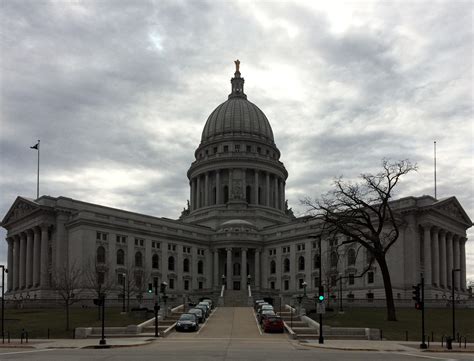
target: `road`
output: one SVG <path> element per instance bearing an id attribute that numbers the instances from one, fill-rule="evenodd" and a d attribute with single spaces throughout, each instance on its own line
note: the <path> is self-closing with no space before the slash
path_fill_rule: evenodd
<path id="1" fill-rule="evenodd" d="M 474 354 L 443 354 L 439 353 L 421 354 L 415 350 L 411 352 L 378 352 L 346 351 L 322 349 L 299 343 L 288 338 L 286 334 L 261 334 L 253 317 L 253 312 L 251 308 L 219 308 L 202 328 L 199 333 L 174 333 L 163 339 L 156 340 L 146 346 L 104 349 L 46 349 L 40 350 L 10 349 L 0 348 L 0 360 L 69 361 L 175 361 L 213 361 L 217 360 L 228 361 L 240 360 L 251 361 L 324 360 L 331 361 L 351 360 L 372 361 L 447 360 L 474 360 Z"/>

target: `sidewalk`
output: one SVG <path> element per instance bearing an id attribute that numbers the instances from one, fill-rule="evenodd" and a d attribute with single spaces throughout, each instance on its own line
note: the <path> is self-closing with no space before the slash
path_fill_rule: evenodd
<path id="1" fill-rule="evenodd" d="M 19 340 L 12 340 L 11 343 L 0 343 L 0 348 L 30 348 L 37 349 L 60 348 L 95 348 L 99 346 L 99 338 L 89 338 L 87 339 L 56 339 L 42 340 L 34 339 L 26 343 L 21 344 Z M 131 338 L 106 338 L 106 347 L 125 347 L 142 346 L 150 343 L 156 340 L 154 337 L 135 337 Z"/>
<path id="2" fill-rule="evenodd" d="M 352 351 L 374 351 L 397 352 L 459 352 L 474 353 L 474 343 L 467 344 L 467 349 L 461 348 L 457 345 L 453 346 L 453 350 L 448 350 L 444 347 L 443 349 L 438 343 L 430 345 L 429 349 L 421 350 L 419 347 L 420 342 L 392 341 L 382 341 L 360 340 L 324 340 L 324 344 L 319 344 L 317 340 L 309 340 L 305 341 L 300 341 L 302 345 L 318 348 L 333 349 Z"/>

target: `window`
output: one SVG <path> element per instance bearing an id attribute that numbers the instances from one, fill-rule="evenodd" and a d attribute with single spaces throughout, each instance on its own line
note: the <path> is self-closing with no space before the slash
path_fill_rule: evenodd
<path id="1" fill-rule="evenodd" d="M 125 244 L 127 239 L 127 236 L 119 235 L 117 235 L 116 238 L 116 242 L 118 243 Z"/>
<path id="2" fill-rule="evenodd" d="M 271 289 L 275 289 L 275 282 L 273 281 L 270 282 L 270 287 Z"/>
<path id="3" fill-rule="evenodd" d="M 143 267 L 143 257 L 141 252 L 136 252 L 135 255 L 135 266 L 138 267 Z"/>
<path id="4" fill-rule="evenodd" d="M 299 280 L 298 278 L 298 285 L 299 289 L 303 289 L 303 287 L 304 279 L 300 278 Z"/>
<path id="5" fill-rule="evenodd" d="M 108 235 L 108 233 L 101 232 L 97 231 L 96 234 L 96 239 L 98 240 L 107 241 Z"/>
<path id="6" fill-rule="evenodd" d="M 124 265 L 124 251 L 122 249 L 118 249 L 120 250 L 117 250 L 116 257 L 117 265 Z"/>
<path id="7" fill-rule="evenodd" d="M 224 145 L 224 152 L 227 153 L 229 149 L 228 145 Z"/>
<path id="8" fill-rule="evenodd" d="M 241 145 L 237 144 L 233 147 L 235 147 L 234 150 L 235 148 L 235 152 L 240 152 L 240 146 Z"/>
<path id="9" fill-rule="evenodd" d="M 159 258 L 158 254 L 154 254 L 152 257 L 152 268 L 154 269 L 158 269 L 159 267 Z"/>
<path id="10" fill-rule="evenodd" d="M 233 275 L 236 276 L 240 276 L 241 272 L 241 268 L 240 263 L 234 263 L 233 268 Z"/>
<path id="11" fill-rule="evenodd" d="M 183 261 L 183 272 L 188 272 L 186 273 L 190 272 L 190 263 L 188 258 L 185 258 Z"/>
<path id="12" fill-rule="evenodd" d="M 300 256 L 298 259 L 298 270 L 300 271 L 304 271 L 305 267 L 305 260 L 303 256 Z"/>
<path id="13" fill-rule="evenodd" d="M 251 198 L 252 190 L 251 186 L 246 186 L 246 202 L 250 204 L 251 202 Z"/>
<path id="14" fill-rule="evenodd" d="M 286 247 L 282 247 L 282 253 L 289 253 L 290 251 L 290 247 L 288 246 L 284 246 Z"/>
<path id="15" fill-rule="evenodd" d="M 246 146 L 246 151 L 250 153 L 251 151 L 251 146 L 249 145 Z"/>
<path id="16" fill-rule="evenodd" d="M 201 261 L 198 261 L 197 268 L 197 273 L 199 274 L 203 274 L 203 261 L 199 260 Z"/>
<path id="17" fill-rule="evenodd" d="M 152 241 L 152 248 L 155 249 L 160 249 L 160 242 L 156 241 Z"/>
<path id="18" fill-rule="evenodd" d="M 320 256 L 319 254 L 315 254 L 313 258 L 313 263 L 314 269 L 319 269 L 320 267 Z"/>
<path id="19" fill-rule="evenodd" d="M 315 277 L 314 280 L 314 285 L 315 289 L 317 286 L 318 288 L 320 284 L 318 283 L 320 282 L 319 277 Z"/>
<path id="20" fill-rule="evenodd" d="M 198 249 L 197 252 L 198 255 L 203 256 L 205 255 L 205 250 L 203 249 Z"/>
<path id="21" fill-rule="evenodd" d="M 123 286 L 125 282 L 125 278 L 123 273 L 119 273 L 118 275 L 117 273 L 117 284 Z"/>
<path id="22" fill-rule="evenodd" d="M 142 286 L 142 282 L 143 278 L 141 273 L 136 273 L 135 276 L 135 285 L 139 290 Z"/>
<path id="23" fill-rule="evenodd" d="M 261 154 L 261 147 L 257 147 L 257 153 L 260 154 Z"/>
<path id="24" fill-rule="evenodd" d="M 189 253 L 187 254 L 191 253 L 191 248 L 189 247 L 183 246 L 183 253 Z"/>
<path id="25" fill-rule="evenodd" d="M 172 278 L 170 279 L 169 280 L 168 285 L 169 289 L 174 289 L 174 279 Z"/>
<path id="26" fill-rule="evenodd" d="M 189 290 L 189 280 L 184 280 L 184 290 Z"/>
<path id="27" fill-rule="evenodd" d="M 174 244 L 168 244 L 168 250 L 171 251 L 176 251 L 176 245 Z"/>
<path id="28" fill-rule="evenodd" d="M 170 271 L 174 271 L 175 269 L 175 260 L 173 256 L 170 256 L 168 259 L 168 270 Z"/>
<path id="29" fill-rule="evenodd" d="M 229 199 L 229 191 L 228 186 L 224 186 L 224 203 L 227 203 Z"/>
<path id="30" fill-rule="evenodd" d="M 284 261 L 284 272 L 290 272 L 290 260 L 287 258 L 285 258 Z"/>
<path id="31" fill-rule="evenodd" d="M 354 274 L 349 274 L 349 276 L 348 281 L 349 285 L 354 285 L 355 281 Z"/>
<path id="32" fill-rule="evenodd" d="M 331 254 L 330 259 L 330 263 L 331 267 L 337 267 L 338 260 L 338 256 L 336 252 L 334 250 Z"/>
<path id="33" fill-rule="evenodd" d="M 368 272 L 367 276 L 367 280 L 368 284 L 373 284 L 374 282 L 374 273 L 375 272 L 371 271 L 369 272 Z"/>
<path id="34" fill-rule="evenodd" d="M 375 259 L 374 254 L 369 250 L 367 250 L 367 263 L 374 263 Z"/>
<path id="35" fill-rule="evenodd" d="M 289 280 L 284 280 L 284 290 L 289 290 Z"/>
<path id="36" fill-rule="evenodd" d="M 269 255 L 272 256 L 272 255 L 276 255 L 276 249 L 270 249 L 269 251 Z"/>
<path id="37" fill-rule="evenodd" d="M 276 263 L 273 259 L 270 263 L 270 272 L 271 274 L 275 274 L 276 272 Z"/>
<path id="38" fill-rule="evenodd" d="M 305 249 L 305 245 L 303 242 L 302 244 L 298 244 L 297 247 L 297 251 L 304 251 Z"/>
<path id="39" fill-rule="evenodd" d="M 200 281 L 198 283 L 198 289 L 201 289 L 199 290 L 203 289 L 203 283 L 204 282 Z"/>
<path id="40" fill-rule="evenodd" d="M 217 154 L 218 150 L 218 147 L 214 147 L 213 149 L 213 153 L 216 154 Z"/>
<path id="41" fill-rule="evenodd" d="M 139 238 L 135 238 L 135 245 L 138 246 L 143 247 L 144 245 L 144 239 Z"/>
<path id="42" fill-rule="evenodd" d="M 105 263 L 105 248 L 103 246 L 99 246 L 97 249 L 97 263 Z"/>
<path id="43" fill-rule="evenodd" d="M 348 250 L 347 259 L 348 257 L 348 265 L 350 266 L 354 266 L 356 262 L 356 253 L 354 249 L 352 248 Z"/>

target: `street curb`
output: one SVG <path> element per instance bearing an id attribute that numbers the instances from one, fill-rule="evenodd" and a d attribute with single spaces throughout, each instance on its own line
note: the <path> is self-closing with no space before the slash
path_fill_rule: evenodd
<path id="1" fill-rule="evenodd" d="M 315 345 L 303 342 L 299 342 L 300 346 L 305 346 L 322 349 L 329 349 L 347 351 L 361 351 L 365 352 L 369 351 L 382 352 L 407 352 L 407 350 L 405 349 L 385 349 L 365 348 L 352 348 L 332 346 L 325 346 Z"/>
<path id="2" fill-rule="evenodd" d="M 93 345 L 89 346 L 79 347 L 81 349 L 101 349 L 120 348 L 135 347 L 147 345 L 155 341 L 156 340 L 148 340 L 141 343 L 130 344 L 128 345 L 119 344 L 115 345 Z"/>

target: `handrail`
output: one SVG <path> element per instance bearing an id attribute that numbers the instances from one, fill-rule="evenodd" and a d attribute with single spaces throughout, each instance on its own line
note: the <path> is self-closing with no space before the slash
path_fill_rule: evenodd
<path id="1" fill-rule="evenodd" d="M 252 297 L 252 294 L 250 285 L 248 285 L 248 297 Z"/>
<path id="2" fill-rule="evenodd" d="M 220 297 L 224 297 L 224 295 L 225 285 L 222 285 L 221 290 Z"/>

